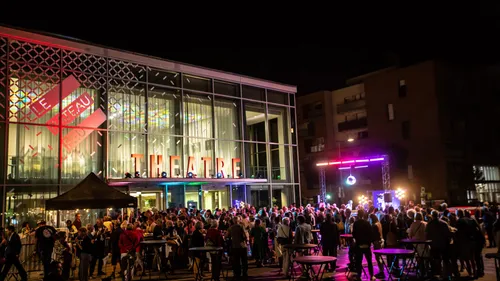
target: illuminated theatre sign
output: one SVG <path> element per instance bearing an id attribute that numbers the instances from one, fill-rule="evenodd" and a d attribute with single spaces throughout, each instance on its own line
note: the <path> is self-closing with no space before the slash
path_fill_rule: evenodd
<path id="1" fill-rule="evenodd" d="M 149 178 L 156 178 L 160 176 L 163 171 L 163 155 L 150 155 L 149 168 Z M 180 163 L 181 157 L 177 155 L 169 155 L 170 173 L 170 178 L 177 178 L 181 177 L 180 173 L 176 173 L 176 170 L 180 170 Z M 240 178 L 240 166 L 237 164 L 241 163 L 240 158 L 231 158 L 231 171 L 234 178 Z M 216 174 L 220 174 L 220 178 L 225 178 L 225 170 L 226 164 L 224 158 L 216 158 Z M 189 156 L 185 174 L 192 173 L 196 178 L 196 170 L 197 162 L 194 156 Z M 212 160 L 212 157 L 201 157 L 201 161 L 203 166 L 203 173 L 202 178 L 210 178 L 208 171 L 208 167 Z M 140 159 L 144 158 L 144 154 L 131 154 L 131 156 L 134 160 L 134 171 L 140 171 Z"/>
<path id="2" fill-rule="evenodd" d="M 71 74 L 58 85 L 32 103 L 29 107 L 31 114 L 28 115 L 28 120 L 32 122 L 40 118 L 52 110 L 55 106 L 59 104 L 59 94 L 63 100 L 80 87 L 80 83 Z M 69 152 L 77 146 L 106 120 L 106 114 L 99 108 L 77 125 L 85 128 L 77 128 L 73 129 L 62 138 L 62 144 Z M 92 97 L 86 91 L 61 110 L 61 113 L 54 116 L 45 123 L 48 125 L 59 125 L 59 120 L 62 121 L 61 125 L 69 125 L 86 110 L 94 104 Z M 47 127 L 53 135 L 59 135 L 59 128 L 55 127 Z"/>

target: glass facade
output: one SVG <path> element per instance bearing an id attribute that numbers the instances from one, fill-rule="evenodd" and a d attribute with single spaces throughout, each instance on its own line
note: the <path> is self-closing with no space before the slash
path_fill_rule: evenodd
<path id="1" fill-rule="evenodd" d="M 227 208 L 239 200 L 259 207 L 299 202 L 300 193 L 297 162 L 294 92 L 278 91 L 268 81 L 261 86 L 225 81 L 219 77 L 206 77 L 161 68 L 137 57 L 132 61 L 84 53 L 68 47 L 6 36 L 0 38 L 0 148 L 7 152 L 0 160 L 2 195 L 3 223 L 19 223 L 50 215 L 44 208 L 44 201 L 65 192 L 91 172 L 115 183 L 124 178 L 126 173 L 137 174 L 142 179 L 157 178 L 166 173 L 167 178 L 177 178 L 171 185 L 160 184 L 146 193 L 135 190 L 140 181 L 129 189 L 132 195 L 138 197 L 142 208 L 158 208 L 195 205 L 199 208 Z M 187 181 L 191 173 L 199 182 Z M 218 184 L 204 179 L 220 178 Z M 229 179 L 243 179 L 248 181 L 235 183 Z"/>

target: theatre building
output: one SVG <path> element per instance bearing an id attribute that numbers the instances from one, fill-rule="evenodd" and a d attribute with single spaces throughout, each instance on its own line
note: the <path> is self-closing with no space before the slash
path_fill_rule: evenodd
<path id="1" fill-rule="evenodd" d="M 137 198 L 140 209 L 164 209 L 170 207 L 186 206 L 207 209 L 224 208 L 244 202 L 257 206 L 286 205 L 300 201 L 300 192 L 297 162 L 298 155 L 297 146 L 295 100 L 296 87 L 96 46 L 55 36 L 49 36 L 0 26 L 0 147 L 4 153 L 0 160 L 0 181 L 2 185 L 4 222 L 13 223 L 38 219 L 47 216 L 52 223 L 70 216 L 68 212 L 45 213 L 45 201 L 67 191 L 93 171 L 110 185 Z"/>

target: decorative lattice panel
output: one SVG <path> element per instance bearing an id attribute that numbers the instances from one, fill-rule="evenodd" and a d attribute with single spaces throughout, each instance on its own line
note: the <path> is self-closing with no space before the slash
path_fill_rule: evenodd
<path id="1" fill-rule="evenodd" d="M 9 55 L 9 59 L 23 63 L 28 64 L 35 65 L 46 66 L 54 68 L 58 68 L 60 63 L 60 50 L 56 48 L 42 45 L 19 41 L 11 40 L 10 43 Z"/>
<path id="2" fill-rule="evenodd" d="M 59 72 L 53 69 L 17 63 L 9 63 L 10 70 L 9 85 L 9 120 L 13 122 L 23 122 L 44 123 L 56 113 L 58 101 L 58 91 L 51 91 L 59 84 Z M 38 101 L 43 95 L 45 100 Z"/>
<path id="3" fill-rule="evenodd" d="M 0 121 L 4 121 L 6 117 L 6 95 L 7 97 L 6 72 L 7 70 L 5 61 L 0 60 Z"/>
<path id="4" fill-rule="evenodd" d="M 106 64 L 107 62 L 105 58 L 93 55 L 85 54 L 73 51 L 63 50 L 61 55 L 63 56 L 62 61 L 63 68 L 74 71 L 96 75 L 106 75 Z"/>
<path id="5" fill-rule="evenodd" d="M 116 78 L 134 81 L 146 81 L 146 68 L 143 66 L 137 64 L 111 59 L 109 61 L 109 75 L 114 78 Z"/>
<path id="6" fill-rule="evenodd" d="M 7 55 L 7 39 L 2 37 L 0 37 L 0 58 L 5 58 Z"/>

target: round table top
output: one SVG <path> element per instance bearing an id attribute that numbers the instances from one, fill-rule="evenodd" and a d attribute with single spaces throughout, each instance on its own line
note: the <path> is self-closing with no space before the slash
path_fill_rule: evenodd
<path id="1" fill-rule="evenodd" d="M 296 262 L 300 264 L 309 264 L 314 265 L 319 264 L 330 263 L 337 260 L 337 258 L 329 256 L 300 256 L 302 257 L 297 257 L 293 260 Z"/>
<path id="2" fill-rule="evenodd" d="M 312 229 L 311 232 L 314 233 L 318 233 L 321 231 L 318 229 Z"/>
<path id="3" fill-rule="evenodd" d="M 311 249 L 317 247 L 317 245 L 315 244 L 288 244 L 284 245 L 284 248 L 289 249 Z"/>
<path id="4" fill-rule="evenodd" d="M 416 244 L 431 244 L 432 242 L 432 240 L 427 240 L 411 239 L 403 239 L 399 241 L 401 242 L 399 243 Z"/>
<path id="5" fill-rule="evenodd" d="M 221 247 L 206 246 L 204 247 L 199 247 L 189 248 L 189 251 L 198 251 L 202 252 L 215 251 L 221 251 L 224 249 Z"/>
<path id="6" fill-rule="evenodd" d="M 141 241 L 140 244 L 164 244 L 168 242 L 165 240 L 144 240 L 146 241 Z"/>
<path id="7" fill-rule="evenodd" d="M 415 252 L 412 250 L 403 249 L 393 248 L 388 248 L 384 249 L 374 250 L 373 253 L 385 255 L 411 255 Z"/>
<path id="8" fill-rule="evenodd" d="M 352 238 L 353 237 L 352 234 L 341 234 L 340 237 L 345 238 Z"/>

